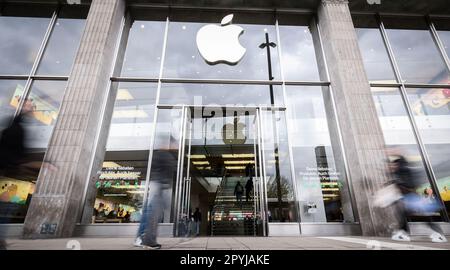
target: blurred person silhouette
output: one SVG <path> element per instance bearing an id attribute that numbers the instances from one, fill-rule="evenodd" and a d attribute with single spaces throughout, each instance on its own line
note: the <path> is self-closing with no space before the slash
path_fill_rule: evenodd
<path id="1" fill-rule="evenodd" d="M 241 207 L 242 205 L 242 197 L 244 190 L 243 186 L 241 184 L 239 180 L 235 186 L 234 190 L 234 194 L 236 197 L 236 201 Z"/>
<path id="2" fill-rule="evenodd" d="M 10 125 L 2 131 L 0 141 L 0 170 L 2 175 L 9 174 L 14 174 L 23 169 L 40 169 L 42 166 L 52 170 L 56 170 L 55 166 L 49 163 L 30 159 L 29 154 L 27 156 L 26 139 L 31 137 L 29 133 L 28 135 L 25 128 L 27 119 L 33 119 L 33 113 L 35 109 L 32 99 L 26 99 L 20 114 L 19 114 L 12 120 Z"/>
<path id="3" fill-rule="evenodd" d="M 47 162 L 43 162 L 42 160 L 33 160 L 32 156 L 28 154 L 28 150 L 26 146 L 26 139 L 32 137 L 26 131 L 26 122 L 33 118 L 34 107 L 32 99 L 26 99 L 19 114 L 10 121 L 6 120 L 11 123 L 6 128 L 1 131 L 0 140 L 0 181 L 2 177 L 15 178 L 20 178 L 20 175 L 31 171 L 33 174 L 37 174 L 40 168 L 46 168 L 55 171 L 58 169 L 55 166 Z M 0 249 L 6 249 L 6 242 L 0 239 Z M 0 233 L 1 236 L 4 233 Z"/>
<path id="4" fill-rule="evenodd" d="M 247 202 L 252 199 L 251 198 L 250 196 L 252 189 L 253 191 L 253 180 L 252 182 L 253 174 L 253 165 L 251 164 L 247 164 L 246 169 L 246 177 L 249 177 L 245 186 L 246 194 L 246 202 Z"/>
<path id="5" fill-rule="evenodd" d="M 201 213 L 198 207 L 197 207 L 193 215 L 193 219 L 195 226 L 195 230 L 196 236 L 199 236 L 200 234 L 200 228 L 202 219 L 201 214 Z"/>
<path id="6" fill-rule="evenodd" d="M 164 193 L 171 189 L 171 185 L 173 180 L 174 168 L 173 164 L 174 160 L 170 151 L 154 152 L 153 158 L 152 167 L 148 189 L 148 194 L 143 204 L 141 221 L 135 242 L 135 246 L 140 246 L 147 249 L 160 249 L 161 245 L 157 242 L 158 228 L 158 223 L 162 221 L 164 209 L 168 209 L 169 207 L 167 200 L 164 200 Z"/>
<path id="7" fill-rule="evenodd" d="M 402 154 L 396 153 L 388 164 L 389 169 L 393 177 L 392 184 L 396 186 L 400 194 L 401 198 L 395 202 L 396 205 L 399 212 L 399 230 L 395 230 L 392 235 L 392 240 L 401 241 L 411 241 L 409 234 L 408 217 L 412 214 L 418 214 L 427 217 L 427 225 L 433 231 L 429 236 L 432 242 L 447 242 L 447 240 L 443 234 L 440 226 L 432 222 L 432 215 L 442 209 L 442 207 L 439 202 L 435 199 L 431 188 L 426 190 L 427 198 L 421 196 L 415 191 L 423 184 L 421 180 L 412 169 L 407 160 Z"/>

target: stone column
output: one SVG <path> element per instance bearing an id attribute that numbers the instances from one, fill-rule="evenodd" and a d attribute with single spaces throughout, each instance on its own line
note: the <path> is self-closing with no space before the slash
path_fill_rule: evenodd
<path id="1" fill-rule="evenodd" d="M 52 171 L 43 167 L 40 172 L 28 212 L 24 225 L 24 238 L 39 238 L 70 237 L 73 232 L 81 211 L 83 196 L 89 182 L 91 161 L 96 148 L 95 139 L 102 117 L 102 111 L 108 91 L 109 79 L 113 63 L 115 47 L 125 9 L 125 0 L 92 0 L 90 9 L 80 44 L 68 82 L 58 117 L 44 160 L 55 165 L 58 170 Z"/>
<path id="2" fill-rule="evenodd" d="M 339 121 L 343 146 L 347 160 L 349 173 L 348 178 L 349 184 L 356 202 L 356 210 L 363 235 L 369 236 L 373 235 L 382 236 L 388 235 L 391 227 L 397 224 L 394 214 L 393 209 L 378 209 L 373 206 L 373 195 L 388 179 L 385 168 L 384 140 L 382 130 L 378 118 L 370 87 L 359 48 L 356 32 L 354 28 L 347 0 L 322 0 L 318 8 L 318 24 L 320 29 L 325 60 L 318 51 L 319 66 L 322 79 L 327 78 L 324 60 L 327 63 L 332 90 L 334 94 L 336 111 Z M 339 145 L 339 139 L 337 133 L 330 128 L 333 146 Z M 332 110 L 333 106 L 330 96 L 324 95 L 327 110 Z"/>

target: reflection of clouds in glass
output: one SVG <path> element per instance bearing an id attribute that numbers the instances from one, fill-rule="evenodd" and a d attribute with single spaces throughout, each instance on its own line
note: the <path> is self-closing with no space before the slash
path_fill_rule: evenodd
<path id="1" fill-rule="evenodd" d="M 59 111 L 60 104 L 62 100 L 67 82 L 65 81 L 42 81 L 40 80 L 33 83 L 29 97 L 32 100 L 33 110 L 32 114 L 27 118 L 25 127 L 29 136 L 27 139 L 27 145 L 31 148 L 46 148 L 52 133 Z"/>
<path id="2" fill-rule="evenodd" d="M 85 23 L 85 19 L 58 19 L 48 44 L 39 68 L 38 71 L 39 74 L 56 75 L 67 75 L 69 74 L 84 27 Z"/>
<path id="3" fill-rule="evenodd" d="M 446 50 L 448 56 L 450 57 L 450 31 L 438 31 L 438 34 L 441 40 L 444 45 L 444 49 Z"/>
<path id="4" fill-rule="evenodd" d="M 309 146 L 316 145 L 330 145 L 330 139 L 328 130 L 328 126 L 324 100 L 321 87 L 293 86 L 287 86 L 286 91 L 288 106 L 288 116 L 291 134 L 295 145 Z"/>
<path id="5" fill-rule="evenodd" d="M 282 43 L 283 71 L 285 80 L 309 80 L 314 81 L 319 80 L 319 76 L 313 42 L 311 34 L 306 26 L 279 26 L 280 38 Z"/>
<path id="6" fill-rule="evenodd" d="M 406 110 L 398 88 L 384 88 L 372 87 L 372 93 L 383 134 L 385 139 L 386 145 L 405 145 L 409 144 L 415 146 L 416 143 L 411 125 L 408 119 Z"/>
<path id="7" fill-rule="evenodd" d="M 166 23 L 159 21 L 134 21 L 130 30 L 127 47 L 123 63 L 121 76 L 140 77 L 158 77 L 160 65 L 165 27 Z"/>
<path id="8" fill-rule="evenodd" d="M 264 27 L 268 30 L 270 41 L 277 43 L 275 27 L 266 25 L 260 25 L 238 24 L 244 29 L 244 33 L 239 37 L 240 43 L 248 50 L 241 61 L 236 66 L 231 66 L 224 64 L 209 66 L 199 54 L 196 43 L 196 36 L 199 29 L 206 24 L 199 23 L 171 22 L 169 25 L 168 41 L 163 76 L 174 78 L 203 78 L 226 79 L 245 79 L 268 80 L 268 74 L 266 49 L 260 49 L 259 45 L 265 41 L 265 36 Z M 272 69 L 275 80 L 280 79 L 280 72 L 277 48 L 271 50 Z"/>
<path id="9" fill-rule="evenodd" d="M 429 31 L 427 30 L 408 30 L 388 29 L 387 32 L 398 64 L 402 75 L 402 79 L 407 82 L 424 83 L 440 83 L 447 82 L 449 78 L 448 72 L 433 40 Z"/>
<path id="10" fill-rule="evenodd" d="M 30 71 L 35 59 L 50 20 L 49 18 L 15 17 L 0 17 L 0 74 L 28 74 Z"/>
<path id="11" fill-rule="evenodd" d="M 370 81 L 391 81 L 395 79 L 392 67 L 385 48 L 384 43 L 382 39 L 381 34 L 378 29 L 358 28 L 360 29 L 356 29 L 358 38 L 358 41 L 367 74 Z"/>
<path id="12" fill-rule="evenodd" d="M 153 128 L 153 117 L 154 113 L 157 84 L 153 83 L 135 83 L 123 82 L 118 84 L 118 89 L 107 143 L 107 148 L 111 150 L 114 149 L 145 149 L 150 147 L 150 139 Z"/>
<path id="13" fill-rule="evenodd" d="M 256 105 L 270 105 L 270 89 L 269 85 L 243 85 L 209 84 L 176 84 L 163 84 L 161 90 L 160 104 L 182 104 L 205 105 L 212 105 L 216 104 L 225 105 L 241 105 L 245 106 Z M 282 105 L 283 101 L 281 87 L 282 86 L 274 85 L 273 88 L 275 104 Z"/>
<path id="14" fill-rule="evenodd" d="M 7 125 L 6 120 L 13 116 L 17 107 L 20 97 L 23 92 L 26 82 L 27 81 L 5 80 L 1 80 L 0 83 L 0 126 L 4 127 Z"/>

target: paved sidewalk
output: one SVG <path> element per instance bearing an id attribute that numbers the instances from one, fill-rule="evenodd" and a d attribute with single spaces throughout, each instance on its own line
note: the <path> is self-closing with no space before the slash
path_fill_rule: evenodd
<path id="1" fill-rule="evenodd" d="M 443 249 L 450 250 L 450 243 L 431 243 L 427 237 L 414 237 L 412 242 L 399 242 L 393 241 L 388 238 L 373 238 L 349 236 L 350 237 L 208 237 L 186 238 L 158 238 L 163 250 L 357 250 L 380 249 L 419 250 L 435 250 Z M 133 244 L 134 239 L 128 238 L 72 238 L 70 239 L 28 240 L 12 239 L 7 240 L 7 249 L 12 250 L 58 250 L 71 249 L 94 250 L 143 250 L 142 248 L 134 247 Z"/>

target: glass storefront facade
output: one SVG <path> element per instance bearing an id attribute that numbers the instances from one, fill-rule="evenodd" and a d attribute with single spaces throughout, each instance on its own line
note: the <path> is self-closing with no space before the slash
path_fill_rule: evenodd
<path id="1" fill-rule="evenodd" d="M 177 221 L 177 174 L 182 170 L 178 164 L 180 156 L 187 151 L 195 152 L 189 162 L 190 176 L 204 179 L 192 183 L 189 208 L 199 207 L 209 214 L 208 220 L 213 220 L 220 215 L 222 219 L 238 220 L 245 213 L 216 213 L 217 202 L 202 200 L 201 196 L 211 196 L 212 192 L 198 191 L 215 187 L 216 191 L 226 188 L 224 174 L 230 183 L 239 177 L 244 185 L 246 164 L 260 167 L 265 180 L 262 203 L 268 214 L 267 222 L 355 222 L 343 164 L 338 164 L 343 158 L 334 157 L 326 114 L 333 114 L 332 109 L 325 107 L 323 91 L 328 92 L 328 82 L 320 81 L 314 43 L 309 24 L 313 22 L 311 16 L 301 16 L 247 13 L 234 13 L 234 23 L 245 29 L 240 41 L 247 49 L 245 57 L 236 66 L 207 64 L 198 51 L 195 38 L 199 29 L 208 24 L 217 24 L 227 13 L 199 12 L 197 17 L 180 11 L 150 16 L 151 12 L 137 12 L 132 9 L 122 35 L 128 39 L 119 50 L 124 60 L 116 63 L 121 68 L 113 79 L 117 94 L 103 171 L 111 160 L 117 166 L 115 175 L 132 160 L 110 159 L 108 155 L 131 156 L 135 153 L 148 153 L 151 159 L 139 181 L 125 181 L 110 179 L 102 171 L 100 182 L 112 183 L 113 189 L 106 189 L 99 185 L 94 213 L 102 212 L 103 218 L 93 218 L 94 222 L 139 222 L 128 216 L 140 216 L 144 196 L 145 176 L 148 184 L 166 178 L 167 187 L 162 222 L 169 223 Z M 233 125 L 250 127 L 253 121 L 259 123 L 244 142 L 226 141 L 220 130 Z M 186 137 L 181 131 L 187 116 L 194 123 L 193 136 L 185 143 Z M 199 149 L 202 140 L 195 139 L 196 123 L 203 131 L 203 150 Z M 260 46 L 266 42 L 266 35 L 271 43 L 269 59 L 267 48 Z M 317 208 L 317 213 L 307 213 L 310 205 Z M 137 168 L 133 167 L 125 175 L 134 174 Z M 205 234 L 211 234 L 214 228 L 205 228 Z M 131 185 L 132 189 L 123 189 L 122 183 Z M 185 108 L 191 108 L 192 112 L 182 114 Z M 230 115 L 225 118 L 216 117 L 222 114 Z M 251 148 L 254 140 L 256 152 Z M 252 117 L 244 118 L 247 113 Z"/>
<path id="2" fill-rule="evenodd" d="M 447 213 L 435 213 L 435 220 L 448 220 L 449 204 L 448 178 L 450 172 L 447 168 L 448 159 L 450 155 L 448 137 L 450 119 L 448 118 L 449 110 L 449 61 L 447 41 L 448 29 L 444 26 L 449 23 L 448 19 L 429 17 L 411 17 L 403 18 L 384 16 L 376 17 L 354 16 L 355 27 L 358 34 L 358 39 L 367 74 L 371 83 L 373 96 L 384 135 L 387 148 L 394 149 L 403 154 L 412 165 L 417 178 L 421 179 L 422 185 L 416 192 L 420 194 L 426 194 L 427 189 L 432 189 L 434 197 L 443 201 Z M 409 217 L 414 221 L 419 221 L 421 217 Z"/>
<path id="3" fill-rule="evenodd" d="M 36 6 L 25 8 L 19 5 L 7 5 L 2 8 L 0 19 L 0 71 L 1 101 L 0 106 L 1 116 L 0 125 L 3 130 L 9 126 L 15 115 L 23 115 L 21 123 L 26 135 L 24 148 L 28 149 L 20 161 L 21 169 L 2 167 L 3 171 L 0 181 L 0 223 L 23 223 L 35 186 L 45 152 L 58 116 L 60 105 L 64 95 L 66 84 L 84 27 L 85 20 L 88 12 L 88 7 L 65 7 L 61 8 Z"/>
<path id="4" fill-rule="evenodd" d="M 90 219 L 81 221 L 83 225 L 100 224 L 140 223 L 144 203 L 151 197 L 154 183 L 163 183 L 163 214 L 159 223 L 173 224 L 175 236 L 184 235 L 184 220 L 198 206 L 207 221 L 202 227 L 200 235 L 267 235 L 271 224 L 288 223 L 329 224 L 355 224 L 359 222 L 342 140 L 339 136 L 338 115 L 333 105 L 333 90 L 320 58 L 324 58 L 317 18 L 314 13 L 258 12 L 243 9 L 234 11 L 233 24 L 245 29 L 238 41 L 246 48 L 245 56 L 235 65 L 206 63 L 197 47 L 197 32 L 206 25 L 218 25 L 229 12 L 196 8 L 191 10 L 129 6 L 126 11 L 110 79 L 109 92 L 114 94 L 114 106 L 108 127 L 106 148 L 101 168 L 94 173 L 95 200 L 85 200 L 82 211 L 92 214 Z M 450 170 L 448 165 L 450 121 L 449 19 L 429 17 L 404 18 L 355 14 L 353 18 L 360 49 L 386 146 L 405 155 L 423 184 L 416 192 L 423 195 L 431 188 L 435 197 L 445 203 L 446 211 L 434 214 L 433 220 L 448 222 L 450 197 Z M 0 182 L 0 223 L 23 223 L 35 186 L 41 163 L 53 132 L 79 43 L 82 37 L 89 6 L 68 6 L 36 9 L 35 14 L 23 14 L 16 8 L 9 10 L 6 4 L 0 17 L 0 112 L 2 129 L 31 103 L 32 113 L 27 112 L 24 127 L 31 137 L 27 139 L 27 158 L 39 165 L 10 176 L 7 170 Z M 255 188 L 238 208 L 239 200 L 233 192 L 239 182 L 244 186 L 250 177 Z M 410 221 L 422 221 L 419 216 L 411 216 Z M 248 222 L 255 225 L 248 231 Z"/>

